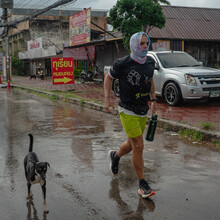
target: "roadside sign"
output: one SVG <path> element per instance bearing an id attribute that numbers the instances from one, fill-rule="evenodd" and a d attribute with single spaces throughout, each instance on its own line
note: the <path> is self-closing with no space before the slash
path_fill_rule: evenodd
<path id="1" fill-rule="evenodd" d="M 54 86 L 56 84 L 74 84 L 74 72 L 73 57 L 65 57 L 61 58 L 51 58 L 52 70 L 52 74 L 53 82 Z"/>
<path id="2" fill-rule="evenodd" d="M 90 42 L 91 34 L 91 7 L 87 9 L 86 9 L 75 14 L 71 16 L 70 15 L 69 26 L 69 46 L 72 46 L 86 43 Z"/>

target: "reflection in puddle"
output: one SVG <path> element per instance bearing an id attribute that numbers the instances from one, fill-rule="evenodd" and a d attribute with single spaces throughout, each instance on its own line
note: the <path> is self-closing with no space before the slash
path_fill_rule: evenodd
<path id="1" fill-rule="evenodd" d="M 35 207 L 32 199 L 31 199 L 26 203 L 27 209 L 27 220 L 38 220 L 40 219 L 37 214 L 37 211 Z M 46 215 L 43 211 L 43 216 L 42 220 L 47 220 L 47 213 Z"/>
<path id="2" fill-rule="evenodd" d="M 74 123 L 75 113 L 73 109 L 67 108 L 54 108 L 53 111 L 53 115 L 54 129 L 54 133 L 71 132 L 75 130 L 74 127 Z"/>
<path id="3" fill-rule="evenodd" d="M 153 212 L 155 209 L 155 204 L 153 200 L 149 198 L 148 199 L 144 199 L 140 197 L 139 200 L 138 205 L 135 211 L 131 209 L 131 207 L 124 201 L 122 199 L 120 195 L 119 185 L 118 178 L 113 178 L 111 182 L 110 183 L 109 198 L 115 200 L 119 209 L 121 217 L 124 219 L 144 219 L 143 214 L 144 216 L 144 211 L 146 211 Z"/>

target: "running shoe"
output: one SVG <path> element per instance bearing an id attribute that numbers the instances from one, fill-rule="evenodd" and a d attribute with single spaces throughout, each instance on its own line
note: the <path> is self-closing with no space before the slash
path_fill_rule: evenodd
<path id="1" fill-rule="evenodd" d="M 118 168 L 119 160 L 115 160 L 114 157 L 116 153 L 116 151 L 114 151 L 110 150 L 108 153 L 108 154 L 110 158 L 110 169 L 114 175 L 118 174 Z"/>
<path id="2" fill-rule="evenodd" d="M 153 195 L 155 195 L 155 193 L 150 187 L 146 181 L 145 182 L 140 185 L 139 184 L 138 193 L 141 197 L 142 195 L 142 198 L 147 198 Z"/>

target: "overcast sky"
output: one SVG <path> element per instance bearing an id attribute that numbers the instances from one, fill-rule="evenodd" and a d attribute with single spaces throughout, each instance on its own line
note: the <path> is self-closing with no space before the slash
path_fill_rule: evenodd
<path id="1" fill-rule="evenodd" d="M 93 9 L 101 9 L 110 10 L 112 7 L 118 1 L 116 0 L 78 0 L 74 3 L 70 3 L 64 6 L 62 6 L 63 9 L 78 8 L 86 8 L 90 7 Z M 170 0 L 172 6 L 181 6 L 198 7 L 215 8 L 219 8 L 220 10 L 220 0 Z M 52 4 L 58 0 L 14 0 L 14 7 L 27 7 L 36 8 L 36 9 L 41 7 L 41 8 Z"/>
<path id="2" fill-rule="evenodd" d="M 220 10 L 220 0 L 170 0 L 171 5 L 174 6 L 181 6 L 198 7 L 215 8 L 219 8 Z M 118 0 L 79 0 L 75 2 L 77 3 L 72 4 L 76 7 L 83 8 L 93 7 L 91 8 L 93 9 L 105 9 L 109 10 L 117 1 Z"/>

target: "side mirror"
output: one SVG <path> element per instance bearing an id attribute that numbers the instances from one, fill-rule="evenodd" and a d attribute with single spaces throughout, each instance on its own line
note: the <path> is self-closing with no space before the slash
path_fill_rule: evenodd
<path id="1" fill-rule="evenodd" d="M 160 69 L 158 63 L 156 61 L 155 64 L 154 68 L 155 70 L 159 70 Z"/>
<path id="2" fill-rule="evenodd" d="M 203 66 L 203 62 L 200 61 L 199 63 L 202 67 Z"/>

